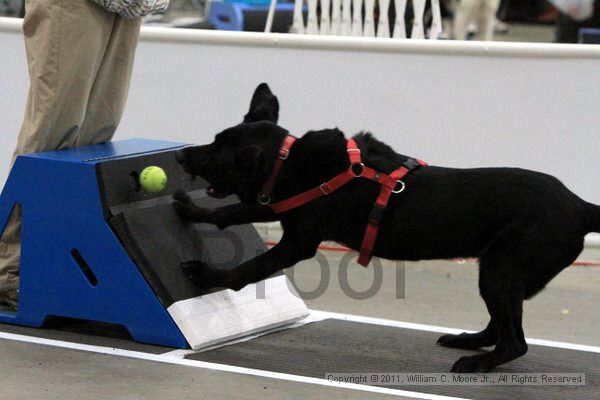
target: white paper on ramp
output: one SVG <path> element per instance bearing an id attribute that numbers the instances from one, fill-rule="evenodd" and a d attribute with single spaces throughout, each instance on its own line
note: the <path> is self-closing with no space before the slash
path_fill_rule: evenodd
<path id="1" fill-rule="evenodd" d="M 228 289 L 194 298 L 183 300 L 172 304 L 167 310 L 192 348 L 196 350 L 219 343 L 288 324 L 299 320 L 307 316 L 309 312 L 305 304 L 284 275 L 280 275 L 255 284 L 251 284 L 237 292 Z"/>

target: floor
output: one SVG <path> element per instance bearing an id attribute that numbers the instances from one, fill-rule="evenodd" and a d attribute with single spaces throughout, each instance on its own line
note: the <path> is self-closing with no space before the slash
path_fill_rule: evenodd
<path id="1" fill-rule="evenodd" d="M 4 400 L 28 398 L 61 399 L 115 398 L 124 399 L 287 399 L 291 398 L 316 399 L 338 397 L 347 399 L 370 398 L 398 398 L 398 393 L 366 393 L 350 388 L 331 387 L 270 377 L 235 373 L 233 367 L 225 366 L 220 370 L 201 368 L 196 365 L 170 364 L 168 356 L 171 349 L 135 344 L 118 337 L 89 339 L 67 331 L 45 330 L 0 326 L 0 369 L 3 373 L 0 388 L 0 398 Z M 342 252 L 323 252 L 321 259 L 327 261 L 330 279 L 319 279 L 320 271 L 316 262 L 308 261 L 288 271 L 311 309 L 383 318 L 445 327 L 476 330 L 487 322 L 487 314 L 477 292 L 477 271 L 475 263 L 446 261 L 409 263 L 405 265 L 385 262 L 381 266 L 365 269 L 351 262 L 347 268 L 349 278 L 338 280 Z M 524 320 L 526 336 L 534 338 L 600 346 L 600 336 L 597 328 L 600 322 L 597 306 L 600 302 L 600 270 L 596 267 L 571 267 L 555 279 L 545 291 L 526 304 Z M 374 270 L 381 275 L 381 286 L 370 298 L 361 300 L 349 290 L 364 291 L 372 285 Z M 581 257 L 590 260 L 600 260 L 598 252 L 586 252 Z M 538 353 L 533 351 L 518 362 L 534 362 Z M 434 362 L 439 369 L 449 367 L 450 359 Z M 411 365 L 418 356 L 407 354 L 405 365 Z M 72 342 L 92 343 L 90 348 L 80 348 Z M 31 343 L 30 336 L 42 336 L 49 339 L 35 339 L 42 344 Z M 429 333 L 432 351 L 442 351 L 434 345 L 433 334 Z M 402 350 L 402 342 L 390 344 L 390 349 Z M 405 398 L 423 398 L 409 390 Z M 339 333 L 349 334 L 351 330 L 339 327 Z M 564 358 L 556 356 L 557 364 Z M 314 291 L 320 285 L 326 289 Z"/>

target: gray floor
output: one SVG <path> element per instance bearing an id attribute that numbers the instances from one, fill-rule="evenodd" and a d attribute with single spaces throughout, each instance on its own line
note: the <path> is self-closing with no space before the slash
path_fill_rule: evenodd
<path id="1" fill-rule="evenodd" d="M 445 373 L 456 359 L 462 356 L 475 354 L 479 352 L 444 348 L 434 344 L 439 334 L 414 330 L 330 319 L 289 330 L 273 333 L 253 340 L 190 356 L 189 359 L 231 364 L 247 367 L 321 378 L 331 373 Z M 508 398 L 538 400 L 588 400 L 600 393 L 600 354 L 530 345 L 528 355 L 496 369 L 496 373 L 585 373 L 585 386 L 556 386 L 550 389 L 546 386 L 501 386 L 497 385 L 477 386 L 437 386 L 433 385 L 415 386 L 392 386 L 401 389 L 422 391 L 426 393 L 482 400 L 503 400 Z"/>
<path id="2" fill-rule="evenodd" d="M 554 27 L 550 25 L 537 25 L 515 24 L 509 24 L 509 31 L 504 34 L 495 34 L 494 41 L 520 42 L 534 42 L 547 43 L 554 42 Z"/>
<path id="3" fill-rule="evenodd" d="M 96 354 L 4 340 L 0 340 L 0 368 L 1 374 L 0 399 L 5 400 L 96 400 L 103 399 L 150 400 L 251 399 L 288 399 L 292 398 L 315 399 L 342 398 L 347 399 L 365 399 L 364 393 L 340 389 L 323 387 L 230 373 L 206 370 Z M 370 393 L 368 399 L 383 399 L 388 397 Z"/>
<path id="4" fill-rule="evenodd" d="M 0 399 L 45 398 L 70 400 L 91 398 L 148 399 L 196 399 L 200 398 L 223 399 L 247 399 L 330 398 L 336 396 L 347 398 L 392 398 L 388 396 L 235 374 L 69 350 L 5 340 L 0 340 L 0 369 L 3 373 L 0 388 Z M 326 256 L 331 272 L 331 278 L 323 294 L 307 301 L 311 308 L 465 329 L 480 329 L 487 321 L 487 314 L 477 292 L 477 269 L 474 263 L 460 264 L 448 261 L 410 263 L 405 266 L 405 299 L 397 299 L 395 279 L 398 268 L 392 263 L 386 262 L 379 270 L 383 272 L 382 287 L 370 299 L 358 300 L 345 294 L 340 287 L 338 276 L 340 253 L 328 252 Z M 526 305 L 525 326 L 527 336 L 531 337 L 595 345 L 600 345 L 598 330 L 600 319 L 597 307 L 600 302 L 600 267 L 571 267 L 556 278 L 547 289 Z M 319 283 L 319 270 L 315 262 L 305 262 L 292 271 L 298 287 L 309 294 Z M 350 263 L 348 280 L 350 287 L 357 291 L 363 290 L 371 285 L 374 268 L 365 269 Z M 125 342 L 117 337 L 109 340 L 95 338 L 92 343 L 154 353 L 170 350 Z M 39 335 L 61 340 L 78 341 L 72 332 L 61 331 L 41 331 L 31 329 L 18 332 L 29 335 Z M 522 362 L 536 361 L 534 352 L 524 357 Z M 581 256 L 587 259 L 600 259 L 599 254 L 592 253 Z M 0 331 L 16 332 L 17 328 L 0 326 Z M 440 367 L 449 365 L 449 359 L 440 363 Z M 452 359 L 457 355 L 451 351 Z M 431 342 L 431 349 L 437 349 Z"/>

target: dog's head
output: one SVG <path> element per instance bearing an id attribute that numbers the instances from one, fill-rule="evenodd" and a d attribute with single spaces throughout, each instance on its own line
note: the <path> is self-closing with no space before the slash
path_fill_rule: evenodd
<path id="1" fill-rule="evenodd" d="M 268 176 L 280 145 L 287 131 L 277 125 L 279 106 L 277 99 L 272 93 L 267 84 L 263 83 L 258 86 L 252 98 L 249 112 L 246 114 L 242 123 L 227 129 L 216 135 L 214 141 L 207 145 L 186 147 L 176 153 L 177 160 L 185 171 L 194 177 L 199 176 L 209 183 L 207 193 L 213 197 L 222 198 L 235 193 L 244 202 L 250 203 L 254 201 L 262 183 Z"/>

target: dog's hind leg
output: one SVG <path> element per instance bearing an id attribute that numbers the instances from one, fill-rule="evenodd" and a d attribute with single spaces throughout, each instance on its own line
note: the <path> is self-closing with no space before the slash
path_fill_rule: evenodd
<path id="1" fill-rule="evenodd" d="M 577 258 L 583 249 L 584 243 L 583 235 L 571 234 L 569 238 L 563 238 L 554 242 L 547 243 L 543 248 L 539 247 L 536 254 L 532 254 L 528 263 L 528 272 L 525 278 L 525 299 L 530 299 L 542 290 L 546 285 L 549 282 L 565 268 L 572 264 Z"/>
<path id="2" fill-rule="evenodd" d="M 497 341 L 495 348 L 489 352 L 472 356 L 462 357 L 452 366 L 452 372 L 485 372 L 497 366 L 512 360 L 526 353 L 527 347 L 522 327 L 522 306 L 525 296 L 525 287 L 523 279 L 523 272 L 528 266 L 523 265 L 524 255 L 526 251 L 523 230 L 510 227 L 500 232 L 480 257 L 480 274 L 479 281 L 480 293 L 491 316 L 490 326 L 496 331 Z M 491 334 L 487 339 L 492 338 Z"/>
<path id="3" fill-rule="evenodd" d="M 530 298 L 537 293 L 562 270 L 575 260 L 583 248 L 583 233 L 579 226 L 562 221 L 546 220 L 516 223 L 500 232 L 483 253 L 480 258 L 480 274 L 479 281 L 480 291 L 491 317 L 490 325 L 484 331 L 473 335 L 444 340 L 465 346 L 451 346 L 466 348 L 470 344 L 476 345 L 494 337 L 490 328 L 494 328 L 497 341 L 495 349 L 486 353 L 459 359 L 452 368 L 452 372 L 485 372 L 497 366 L 510 361 L 526 353 L 527 347 L 522 326 L 523 301 Z M 482 335 L 487 331 L 488 335 Z"/>
<path id="4" fill-rule="evenodd" d="M 511 281 L 510 274 L 502 265 L 488 265 L 484 262 L 481 267 L 480 280 L 480 290 L 491 317 L 491 323 L 495 328 L 497 336 L 496 346 L 492 351 L 478 355 L 462 357 L 452 366 L 452 372 L 485 372 L 497 366 L 512 360 L 526 353 L 527 347 L 522 327 L 522 306 L 524 298 L 524 289 L 522 283 Z"/>
<path id="5" fill-rule="evenodd" d="M 496 344 L 498 339 L 497 331 L 492 320 L 491 319 L 486 328 L 480 332 L 474 333 L 448 334 L 443 335 L 438 339 L 437 343 L 445 347 L 457 348 L 471 350 L 475 350 L 484 347 L 492 346 Z"/>

